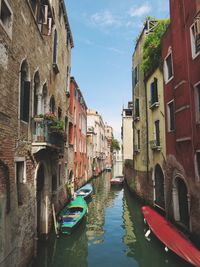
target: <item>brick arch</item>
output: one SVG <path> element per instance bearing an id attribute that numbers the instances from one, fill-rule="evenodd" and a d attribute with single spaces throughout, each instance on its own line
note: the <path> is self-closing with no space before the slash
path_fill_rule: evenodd
<path id="1" fill-rule="evenodd" d="M 0 184 L 3 185 L 3 190 L 7 191 L 6 192 L 6 213 L 9 213 L 10 209 L 10 184 L 9 169 L 7 165 L 1 160 L 0 161 L 0 180 L 1 178 Z M 5 186 L 5 190 L 4 188 Z"/>

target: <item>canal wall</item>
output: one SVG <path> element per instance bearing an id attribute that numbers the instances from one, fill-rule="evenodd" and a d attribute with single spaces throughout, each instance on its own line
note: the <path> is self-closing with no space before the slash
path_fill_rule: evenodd
<path id="1" fill-rule="evenodd" d="M 150 204 L 154 203 L 153 202 L 153 183 L 151 178 L 151 173 L 148 174 L 148 176 L 146 172 L 143 172 L 134 170 L 134 164 L 132 160 L 125 160 L 124 166 L 123 169 L 123 173 L 127 184 L 131 192 L 132 192 L 135 194 L 140 198 L 146 202 Z"/>

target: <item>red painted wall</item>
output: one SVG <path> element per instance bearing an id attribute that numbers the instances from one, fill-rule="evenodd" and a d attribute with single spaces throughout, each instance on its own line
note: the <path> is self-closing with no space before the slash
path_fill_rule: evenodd
<path id="1" fill-rule="evenodd" d="M 173 99 L 175 102 L 175 132 L 169 132 L 166 126 L 166 146 L 167 155 L 174 155 L 177 160 L 185 170 L 187 179 L 194 179 L 195 177 L 194 156 L 197 149 L 200 149 L 200 126 L 196 124 L 194 86 L 200 79 L 200 55 L 193 59 L 192 58 L 191 45 L 190 28 L 194 21 L 194 17 L 197 11 L 196 8 L 196 1 L 182 0 L 179 1 L 175 0 L 170 0 L 170 11 L 171 23 L 162 41 L 162 56 L 164 60 L 168 52 L 170 46 L 172 50 L 174 77 L 170 82 L 164 85 L 165 110 L 166 118 L 166 124 L 167 126 L 167 103 Z M 179 141 L 183 138 L 188 138 L 188 141 Z"/>
<path id="2" fill-rule="evenodd" d="M 87 148 L 86 144 L 87 114 L 87 107 L 84 100 L 81 92 L 74 78 L 72 76 L 70 83 L 70 112 L 72 116 L 72 122 L 69 129 L 69 144 L 73 145 L 74 146 L 73 165 L 73 171 L 75 179 L 75 187 L 77 188 L 81 186 L 87 179 Z M 82 123 L 80 123 L 83 119 L 84 117 L 85 123 L 85 133 L 83 132 L 82 127 Z M 74 141 L 76 138 L 76 142 Z M 81 146 L 79 145 L 82 144 Z"/>

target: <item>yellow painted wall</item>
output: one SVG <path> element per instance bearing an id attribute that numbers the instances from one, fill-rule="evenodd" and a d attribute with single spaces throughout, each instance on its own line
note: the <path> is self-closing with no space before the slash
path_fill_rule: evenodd
<path id="1" fill-rule="evenodd" d="M 139 70 L 139 78 L 138 82 L 133 90 L 133 95 L 134 107 L 135 105 L 135 99 L 139 97 L 139 103 L 140 109 L 139 107 L 140 115 L 139 120 L 135 121 L 134 120 L 133 138 L 134 142 L 134 146 L 137 145 L 137 130 L 140 130 L 140 151 L 137 153 L 133 151 L 134 153 L 134 167 L 135 171 L 144 172 L 147 170 L 147 157 L 146 136 L 146 123 L 145 92 L 144 79 L 144 75 L 141 70 L 142 54 L 143 56 L 142 49 L 146 33 L 145 35 L 144 31 L 141 35 L 134 52 L 132 59 L 132 66 L 133 70 L 138 64 Z"/>
<path id="2" fill-rule="evenodd" d="M 152 75 L 148 78 L 146 86 L 147 90 L 147 94 L 148 116 L 148 124 L 149 146 L 149 168 L 153 171 L 152 175 L 154 175 L 154 171 L 156 164 L 159 164 L 163 171 L 163 164 L 166 158 L 165 133 L 165 119 L 164 104 L 163 79 L 163 75 L 159 68 L 157 68 Z M 151 98 L 151 84 L 154 80 L 155 77 L 157 79 L 158 99 L 159 106 L 158 107 L 150 108 L 151 106 L 151 102 L 150 104 Z M 151 140 L 155 140 L 156 139 L 155 134 L 155 121 L 159 119 L 160 137 L 160 150 L 152 150 L 150 143 Z M 154 179 L 154 177 L 151 178 Z"/>

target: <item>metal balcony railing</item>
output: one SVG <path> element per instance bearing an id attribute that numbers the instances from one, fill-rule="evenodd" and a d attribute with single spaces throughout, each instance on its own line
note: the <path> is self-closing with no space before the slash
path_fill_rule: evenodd
<path id="1" fill-rule="evenodd" d="M 161 149 L 160 141 L 158 140 L 151 140 L 150 142 L 150 146 L 152 150 L 155 150 L 160 151 Z"/>
<path id="2" fill-rule="evenodd" d="M 35 146 L 52 146 L 59 149 L 64 150 L 64 143 L 66 140 L 64 131 L 63 131 L 59 129 L 53 129 L 52 130 L 50 121 L 46 120 L 41 119 L 43 118 L 38 118 L 38 120 L 36 119 L 34 119 L 33 126 L 33 141 L 32 145 Z"/>

